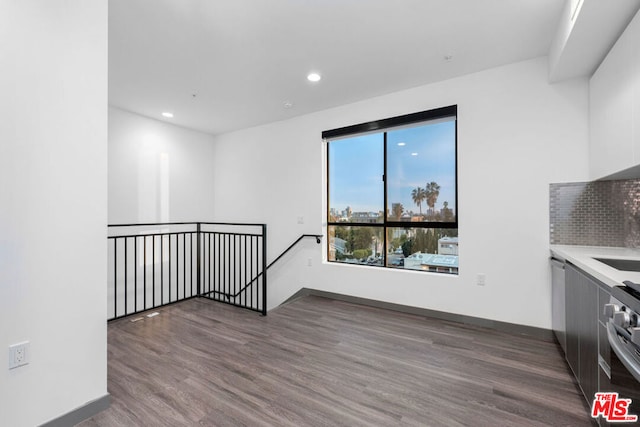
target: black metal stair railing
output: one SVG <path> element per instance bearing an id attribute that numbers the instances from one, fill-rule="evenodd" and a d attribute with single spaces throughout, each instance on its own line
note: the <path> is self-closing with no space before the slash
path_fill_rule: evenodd
<path id="1" fill-rule="evenodd" d="M 119 224 L 109 225 L 109 236 L 108 319 L 112 320 L 164 306 L 195 297 L 203 297 L 266 314 L 267 306 L 267 270 L 304 238 L 313 236 L 319 244 L 323 235 L 302 235 L 267 266 L 267 235 L 266 224 L 221 223 L 205 222 L 166 222 L 162 223 Z"/>
<path id="2" fill-rule="evenodd" d="M 235 298 L 239 297 L 243 293 L 245 293 L 250 286 L 257 280 L 270 268 L 303 239 L 305 238 L 312 237 L 316 238 L 316 242 L 319 244 L 321 243 L 321 239 L 324 235 L 307 234 L 303 234 L 280 254 L 277 258 L 267 265 L 265 271 L 259 273 L 248 282 L 239 290 L 234 294 L 224 294 L 228 298 Z"/>
<path id="3" fill-rule="evenodd" d="M 231 301 L 224 296 L 244 278 L 252 277 L 262 272 L 266 265 L 266 224 L 254 224 L 198 222 L 167 222 L 163 223 L 113 224 L 108 226 L 109 232 L 108 319 L 112 320 L 164 306 L 188 299 L 202 296 L 266 314 L 267 278 L 265 273 L 248 289 L 246 298 Z"/>
<path id="4" fill-rule="evenodd" d="M 266 315 L 267 305 L 267 277 L 265 273 L 266 259 L 266 224 L 250 225 L 248 229 L 239 230 L 217 229 L 207 229 L 207 226 L 220 226 L 220 223 L 203 223 L 200 231 L 201 249 L 198 258 L 201 265 L 201 276 L 199 280 L 200 285 L 198 296 L 226 303 L 256 311 Z M 241 293 L 239 291 L 245 282 L 256 275 L 260 276 L 259 280 L 255 281 Z M 259 231 L 251 232 L 249 228 L 259 226 Z M 235 228 L 238 224 L 232 224 Z"/>

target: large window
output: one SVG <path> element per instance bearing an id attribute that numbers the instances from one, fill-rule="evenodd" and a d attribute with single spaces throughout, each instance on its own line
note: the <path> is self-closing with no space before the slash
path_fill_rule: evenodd
<path id="1" fill-rule="evenodd" d="M 458 268 L 457 128 L 457 106 L 441 108 L 322 132 L 327 144 L 328 209 L 327 218 L 329 239 L 328 260 L 335 262 L 457 274 Z"/>

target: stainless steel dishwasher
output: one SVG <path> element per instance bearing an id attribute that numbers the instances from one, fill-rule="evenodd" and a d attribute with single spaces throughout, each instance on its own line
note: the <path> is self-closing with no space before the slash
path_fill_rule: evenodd
<path id="1" fill-rule="evenodd" d="M 552 328 L 564 352 L 566 353 L 566 328 L 565 305 L 565 261 L 557 258 L 552 257 L 550 260 L 552 281 L 551 303 L 552 309 Z"/>

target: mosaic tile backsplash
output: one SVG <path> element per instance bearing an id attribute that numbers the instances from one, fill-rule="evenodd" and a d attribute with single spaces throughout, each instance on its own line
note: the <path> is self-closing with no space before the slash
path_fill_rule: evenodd
<path id="1" fill-rule="evenodd" d="M 598 246 L 625 247 L 640 247 L 640 180 L 599 181 L 583 183 L 550 184 L 550 244 Z"/>

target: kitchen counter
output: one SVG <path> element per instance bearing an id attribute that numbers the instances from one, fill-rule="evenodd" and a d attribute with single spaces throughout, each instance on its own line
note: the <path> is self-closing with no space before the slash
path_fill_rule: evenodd
<path id="1" fill-rule="evenodd" d="M 612 258 L 619 259 L 640 260 L 640 249 L 630 248 L 606 247 L 563 245 L 551 245 L 550 249 L 553 257 L 567 261 L 609 286 L 622 286 L 624 280 L 630 280 L 636 283 L 640 283 L 640 272 L 625 271 L 621 271 L 595 260 L 594 258 Z"/>

